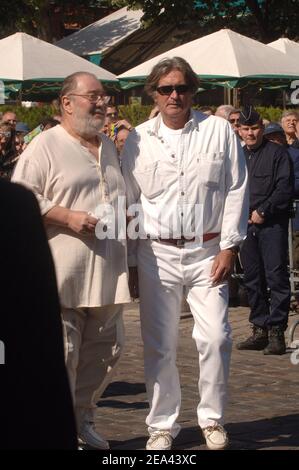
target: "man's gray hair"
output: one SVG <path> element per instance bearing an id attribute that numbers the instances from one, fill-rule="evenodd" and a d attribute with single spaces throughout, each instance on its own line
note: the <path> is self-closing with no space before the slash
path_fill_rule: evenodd
<path id="1" fill-rule="evenodd" d="M 191 93 L 194 95 L 197 91 L 199 87 L 199 80 L 196 74 L 186 60 L 180 57 L 174 57 L 172 58 L 165 58 L 158 62 L 153 68 L 151 72 L 146 81 L 145 88 L 146 93 L 150 96 L 154 94 L 161 78 L 169 73 L 173 70 L 179 70 L 184 76 L 186 83 L 189 88 Z"/>
<path id="2" fill-rule="evenodd" d="M 229 115 L 233 112 L 239 112 L 234 110 L 236 109 L 231 105 L 220 105 L 216 110 L 215 112 L 215 116 L 221 117 L 227 120 L 229 119 Z"/>
<path id="3" fill-rule="evenodd" d="M 228 120 L 230 118 L 231 114 L 240 113 L 241 115 L 241 110 L 236 108 L 234 108 L 229 112 L 228 116 Z"/>
<path id="4" fill-rule="evenodd" d="M 294 110 L 286 110 L 284 111 L 283 112 L 281 118 L 281 122 L 282 120 L 282 119 L 289 116 L 293 116 L 294 115 L 298 121 L 299 119 L 299 115 L 298 111 Z"/>

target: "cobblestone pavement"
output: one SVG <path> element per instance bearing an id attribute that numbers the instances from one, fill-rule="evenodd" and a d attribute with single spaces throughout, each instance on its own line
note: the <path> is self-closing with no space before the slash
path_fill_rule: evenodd
<path id="1" fill-rule="evenodd" d="M 239 351 L 235 349 L 235 343 L 249 334 L 247 307 L 230 308 L 230 319 L 233 331 L 234 342 L 229 387 L 229 399 L 226 416 L 226 426 L 231 438 L 231 449 L 256 449 L 299 450 L 299 365 L 292 365 L 290 352 L 282 356 L 264 356 L 262 352 L 252 351 Z M 106 390 L 98 405 L 96 426 L 98 430 L 109 440 L 112 450 L 144 449 L 147 436 L 146 426 L 144 422 L 148 411 L 143 372 L 143 353 L 140 332 L 138 304 L 129 304 L 125 310 L 126 338 L 126 348 L 112 382 Z M 178 364 L 180 372 L 182 391 L 182 403 L 179 421 L 183 429 L 174 442 L 173 450 L 204 450 L 205 446 L 196 419 L 196 408 L 198 400 L 197 382 L 198 364 L 195 344 L 191 337 L 193 322 L 192 317 L 187 312 L 182 314 L 180 325 L 180 339 L 178 353 Z M 299 315 L 290 315 L 289 325 L 299 319 Z M 295 339 L 299 339 L 299 326 L 295 332 Z M 299 361 L 299 349 L 296 357 Z"/>

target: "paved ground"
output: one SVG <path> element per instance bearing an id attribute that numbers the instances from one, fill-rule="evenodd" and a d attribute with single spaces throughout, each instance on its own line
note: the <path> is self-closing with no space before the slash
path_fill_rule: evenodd
<path id="1" fill-rule="evenodd" d="M 226 426 L 231 438 L 231 449 L 275 449 L 284 450 L 288 449 L 299 450 L 299 365 L 292 365 L 289 352 L 282 356 L 264 356 L 262 352 L 239 352 L 234 347 L 233 352 L 230 379 L 230 394 L 226 417 Z M 140 334 L 138 304 L 131 304 L 126 308 L 125 317 L 127 342 L 125 352 L 113 381 L 109 386 L 99 404 L 97 416 L 97 428 L 110 442 L 112 449 L 144 449 L 147 436 L 144 422 L 148 409 L 143 376 L 143 354 Z M 182 393 L 182 405 L 179 421 L 182 426 L 182 431 L 174 442 L 174 449 L 193 450 L 205 449 L 197 424 L 195 411 L 198 399 L 197 384 L 198 367 L 194 341 L 191 339 L 192 319 L 188 313 L 182 315 L 180 326 L 180 340 L 178 354 L 178 363 L 181 377 Z M 233 330 L 234 344 L 248 334 L 248 308 L 239 307 L 230 309 L 230 318 Z M 290 316 L 290 324 L 299 319 L 299 314 Z M 299 339 L 299 326 L 296 330 L 295 339 Z"/>

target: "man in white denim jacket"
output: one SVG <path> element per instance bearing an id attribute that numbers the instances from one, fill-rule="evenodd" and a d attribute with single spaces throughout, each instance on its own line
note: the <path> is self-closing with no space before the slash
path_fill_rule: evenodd
<path id="1" fill-rule="evenodd" d="M 141 324 L 144 347 L 145 374 L 150 410 L 146 420 L 150 436 L 146 446 L 148 450 L 169 450 L 181 427 L 176 422 L 180 409 L 181 395 L 176 359 L 181 300 L 184 293 L 194 318 L 193 336 L 198 350 L 200 368 L 199 393 L 201 398 L 197 409 L 198 421 L 209 449 L 222 449 L 228 446 L 228 436 L 222 425 L 226 399 L 231 349 L 230 327 L 228 323 L 228 290 L 227 281 L 238 246 L 246 236 L 248 212 L 247 175 L 243 152 L 228 121 L 191 110 L 192 96 L 196 93 L 199 83 L 196 75 L 184 58 L 163 59 L 154 67 L 147 80 L 146 89 L 160 109 L 160 115 L 139 126 L 128 136 L 122 157 L 123 169 L 131 218 L 128 231 L 131 238 L 140 235 L 138 240 L 129 240 L 129 255 L 131 295 L 138 296 L 138 276 L 139 281 Z M 140 208 L 131 205 L 140 203 Z"/>

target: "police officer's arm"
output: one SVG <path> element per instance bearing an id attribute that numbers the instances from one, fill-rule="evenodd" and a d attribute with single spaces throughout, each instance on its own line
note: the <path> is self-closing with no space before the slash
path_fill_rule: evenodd
<path id="1" fill-rule="evenodd" d="M 293 194 L 294 189 L 293 185 L 294 183 L 293 170 L 288 151 L 282 148 L 277 148 L 274 162 L 273 189 L 270 195 L 257 209 L 257 213 L 266 220 L 268 216 L 275 215 L 281 213 L 287 213 L 289 209 L 289 205 Z"/>

